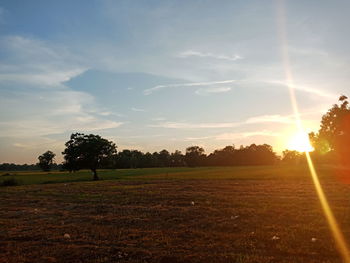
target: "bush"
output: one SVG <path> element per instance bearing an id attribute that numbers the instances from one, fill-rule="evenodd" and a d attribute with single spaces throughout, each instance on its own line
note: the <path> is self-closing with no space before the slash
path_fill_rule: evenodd
<path id="1" fill-rule="evenodd" d="M 14 178 L 11 178 L 7 179 L 2 182 L 2 186 L 15 186 L 19 185 L 19 182 Z"/>

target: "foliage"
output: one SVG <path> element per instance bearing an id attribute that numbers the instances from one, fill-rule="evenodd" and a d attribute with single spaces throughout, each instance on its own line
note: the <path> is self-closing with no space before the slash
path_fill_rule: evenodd
<path id="1" fill-rule="evenodd" d="M 4 186 L 15 186 L 19 185 L 19 183 L 16 179 L 12 177 L 13 178 L 9 178 L 4 180 L 3 181 L 1 185 Z"/>
<path id="2" fill-rule="evenodd" d="M 87 135 L 80 133 L 75 133 L 71 135 L 70 140 L 65 143 L 66 149 L 61 153 L 64 155 L 65 163 L 65 167 L 72 171 L 81 169 L 86 168 L 90 169 L 93 173 L 93 179 L 98 180 L 99 178 L 96 170 L 102 166 L 107 164 L 117 152 L 116 147 L 114 143 L 103 138 L 98 135 L 91 134 Z"/>
<path id="3" fill-rule="evenodd" d="M 313 133 L 309 135 L 311 142 L 317 153 L 324 154 L 328 152 L 334 152 L 338 159 L 344 164 L 350 164 L 350 108 L 347 96 L 342 95 L 339 99 L 339 104 L 334 104 L 322 118 L 320 128 L 317 134 Z"/>
<path id="4" fill-rule="evenodd" d="M 126 180 L 152 180 L 150 181 L 168 179 L 187 179 L 191 180 L 198 179 L 215 179 L 219 176 L 226 179 L 230 179 L 234 178 L 239 179 L 251 179 L 259 175 L 260 178 L 274 178 L 283 175 L 289 178 L 298 178 L 304 174 L 305 166 L 295 165 L 274 165 L 270 166 L 238 166 L 204 167 L 174 167 L 131 169 L 100 169 L 97 174 L 106 181 L 109 180 L 117 180 L 122 183 Z M 41 171 L 25 172 L 16 172 L 16 174 L 10 176 L 16 178 L 20 185 L 51 184 L 77 182 L 84 182 L 91 181 L 91 170 L 78 170 L 72 177 L 72 174 L 67 171 L 56 171 L 49 173 Z M 0 176 L 0 184 L 1 186 L 3 181 L 10 178 L 9 176 Z"/>
<path id="5" fill-rule="evenodd" d="M 238 149 L 233 146 L 227 146 L 221 150 L 217 150 L 208 156 L 207 161 L 208 165 L 214 166 L 217 165 L 229 166 L 232 165 L 270 165 L 274 164 L 278 161 L 278 157 L 273 151 L 272 147 L 266 144 L 260 145 L 252 144 L 246 147 L 242 146 Z"/>
<path id="6" fill-rule="evenodd" d="M 31 171 L 38 170 L 41 168 L 36 164 L 21 164 L 7 163 L 3 163 L 1 164 L 0 165 L 0 171 Z M 52 170 L 58 170 L 62 169 L 62 164 L 59 164 L 53 163 L 51 167 Z"/>
<path id="7" fill-rule="evenodd" d="M 282 154 L 282 162 L 289 164 L 299 164 L 303 161 L 305 161 L 305 154 L 294 150 L 284 150 Z"/>
<path id="8" fill-rule="evenodd" d="M 150 153 L 148 152 L 144 153 L 137 150 L 123 150 L 112 156 L 112 161 L 104 164 L 102 168 L 116 168 L 120 169 L 137 168 L 170 167 L 178 167 L 221 166 L 256 165 L 268 165 L 275 164 L 278 160 L 277 156 L 270 145 L 265 144 L 261 145 L 253 144 L 245 147 L 241 146 L 238 150 L 233 146 L 227 146 L 220 150 L 215 150 L 212 154 L 206 155 L 203 148 L 198 146 L 187 147 L 185 155 L 177 150 L 170 154 L 166 149 L 159 152 Z M 65 167 L 76 165 L 76 163 L 68 162 L 66 160 Z M 73 168 L 67 170 L 78 170 L 78 168 Z"/>
<path id="9" fill-rule="evenodd" d="M 46 152 L 39 156 L 38 159 L 39 161 L 37 165 L 44 171 L 50 171 L 52 167 L 55 155 L 52 151 L 46 151 Z"/>
<path id="10" fill-rule="evenodd" d="M 186 153 L 185 158 L 186 162 L 189 167 L 195 167 L 203 165 L 205 158 L 204 150 L 202 147 L 196 146 L 191 146 L 186 149 Z"/>

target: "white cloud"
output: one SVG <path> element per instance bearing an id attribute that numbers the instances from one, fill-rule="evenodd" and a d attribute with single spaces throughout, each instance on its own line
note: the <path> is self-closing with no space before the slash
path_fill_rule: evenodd
<path id="1" fill-rule="evenodd" d="M 89 116 L 81 116 L 77 117 L 73 116 L 71 117 L 65 118 L 64 123 L 60 123 L 54 120 L 48 119 L 46 115 L 41 117 L 38 117 L 27 120 L 20 120 L 12 121 L 0 122 L 0 127 L 3 134 L 6 134 L 7 137 L 18 137 L 23 138 L 37 136 L 44 136 L 52 134 L 58 134 L 68 132 L 73 132 L 77 131 L 84 132 L 96 131 L 120 127 L 124 123 L 107 120 L 102 120 Z"/>
<path id="2" fill-rule="evenodd" d="M 10 82 L 26 84 L 30 84 L 34 87 L 46 88 L 59 85 L 66 81 L 83 73 L 87 69 L 77 57 L 69 53 L 65 48 L 52 45 L 45 42 L 30 38 L 26 38 L 19 36 L 0 37 L 0 47 L 9 55 L 0 64 L 0 82 Z"/>
<path id="3" fill-rule="evenodd" d="M 153 121 L 164 121 L 167 119 L 163 117 L 156 117 L 151 119 Z"/>
<path id="4" fill-rule="evenodd" d="M 156 124 L 150 125 L 148 126 L 151 127 L 165 128 L 174 129 L 201 129 L 230 128 L 250 124 L 269 123 L 294 124 L 294 119 L 292 115 L 280 116 L 282 115 L 262 115 L 260 116 L 251 117 L 244 121 L 240 122 L 229 122 L 207 123 L 200 123 L 178 122 L 164 122 Z"/>
<path id="5" fill-rule="evenodd" d="M 153 87 L 149 89 L 146 89 L 143 91 L 144 95 L 149 95 L 156 91 L 160 90 L 161 89 L 169 88 L 188 87 L 208 86 L 216 85 L 221 84 L 221 85 L 226 84 L 230 84 L 236 81 L 237 80 L 225 80 L 223 81 L 219 81 L 201 82 L 196 82 L 186 83 L 176 84 L 162 85 L 158 85 Z"/>
<path id="6" fill-rule="evenodd" d="M 185 141 L 196 141 L 209 140 L 227 141 L 240 140 L 244 138 L 263 136 L 276 137 L 281 135 L 282 134 L 275 132 L 266 130 L 262 130 L 260 131 L 246 132 L 228 133 L 224 133 L 208 136 L 193 137 L 189 137 L 185 138 Z"/>
<path id="7" fill-rule="evenodd" d="M 236 123 L 223 122 L 221 123 L 195 123 L 177 122 L 166 122 L 162 123 L 149 125 L 149 127 L 165 128 L 176 129 L 203 129 L 222 128 L 229 128 L 236 127 L 240 124 Z"/>
<path id="8" fill-rule="evenodd" d="M 216 54 L 208 52 L 203 52 L 192 50 L 188 50 L 180 53 L 179 53 L 177 57 L 183 58 L 194 57 L 209 58 L 225 60 L 234 61 L 238 60 L 243 59 L 243 57 L 239 55 L 235 55 L 229 56 L 228 55 Z"/>
<path id="9" fill-rule="evenodd" d="M 199 95 L 203 95 L 203 96 L 212 94 L 221 93 L 225 93 L 230 91 L 231 89 L 231 87 L 213 87 L 211 88 L 201 88 L 195 91 L 196 94 Z"/>
<path id="10" fill-rule="evenodd" d="M 144 112 L 147 110 L 144 109 L 132 107 L 131 110 L 137 112 Z"/>
<path id="11" fill-rule="evenodd" d="M 264 130 L 260 131 L 252 132 L 232 133 L 224 133 L 216 135 L 214 137 L 215 140 L 220 140 L 229 141 L 236 140 L 244 138 L 260 136 L 265 136 L 277 137 L 281 135 L 280 133 L 273 132 L 271 131 Z"/>
<path id="12" fill-rule="evenodd" d="M 21 137 L 40 136 L 75 131 L 94 131 L 119 127 L 122 122 L 102 118 L 110 115 L 104 110 L 99 110 L 92 95 L 79 91 L 75 91 L 64 85 L 65 82 L 85 71 L 85 67 L 78 62 L 72 60 L 73 56 L 64 48 L 55 46 L 38 40 L 16 36 L 0 38 L 0 45 L 7 53 L 6 59 L 0 66 L 0 82 L 11 83 L 11 90 L 9 90 L 0 97 L 0 110 L 2 114 L 0 120 L 0 131 L 10 137 Z"/>
<path id="13" fill-rule="evenodd" d="M 31 148 L 31 146 L 27 144 L 19 143 L 15 143 L 12 145 L 18 148 L 22 148 L 26 149 L 27 148 Z"/>
<path id="14" fill-rule="evenodd" d="M 276 123 L 283 123 L 287 124 L 295 122 L 295 121 L 292 116 L 271 115 L 270 115 L 261 115 L 263 116 L 258 116 L 249 118 L 244 122 L 248 124 L 265 123 L 271 122 Z"/>
<path id="15" fill-rule="evenodd" d="M 197 137 L 188 137 L 183 140 L 185 141 L 198 141 L 211 139 L 215 138 L 212 136 L 201 136 Z"/>
<path id="16" fill-rule="evenodd" d="M 0 82 L 20 82 L 22 83 L 36 85 L 36 87 L 44 88 L 55 86 L 81 74 L 86 70 L 81 68 L 80 69 L 76 69 L 61 71 L 60 70 L 48 72 L 32 73 L 0 73 Z"/>

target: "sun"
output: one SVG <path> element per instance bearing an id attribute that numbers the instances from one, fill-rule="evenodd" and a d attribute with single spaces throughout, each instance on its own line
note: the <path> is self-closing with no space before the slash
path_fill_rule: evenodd
<path id="1" fill-rule="evenodd" d="M 306 132 L 297 132 L 291 139 L 289 142 L 288 147 L 289 149 L 294 150 L 301 152 L 310 152 L 314 150 L 314 149 L 310 143 L 308 135 Z"/>

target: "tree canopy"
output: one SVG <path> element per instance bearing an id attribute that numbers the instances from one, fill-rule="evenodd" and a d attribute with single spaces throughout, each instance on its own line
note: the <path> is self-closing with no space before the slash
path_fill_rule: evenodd
<path id="1" fill-rule="evenodd" d="M 49 151 L 47 151 L 38 157 L 39 163 L 38 161 L 38 166 L 44 171 L 50 171 L 50 170 L 52 167 L 54 161 L 54 157 L 56 156 L 53 152 L 48 150 Z"/>
<path id="2" fill-rule="evenodd" d="M 91 134 L 87 135 L 80 133 L 75 133 L 71 135 L 70 140 L 65 143 L 66 149 L 61 153 L 64 155 L 65 163 L 65 167 L 71 170 L 76 170 L 85 168 L 90 169 L 93 173 L 93 179 L 98 180 L 99 178 L 96 170 L 111 159 L 117 153 L 116 146 L 114 143 L 103 138 L 98 135 Z"/>
<path id="3" fill-rule="evenodd" d="M 204 150 L 202 147 L 196 146 L 191 146 L 186 149 L 186 152 L 185 159 L 188 166 L 193 167 L 199 166 L 202 164 L 205 157 Z"/>
<path id="4" fill-rule="evenodd" d="M 346 165 L 350 164 L 350 108 L 347 96 L 342 95 L 339 99 L 339 104 L 335 104 L 329 109 L 327 113 L 323 115 L 318 133 L 310 133 L 310 139 L 312 144 L 316 151 L 320 154 L 324 154 L 328 152 L 333 153 L 342 164 Z"/>

